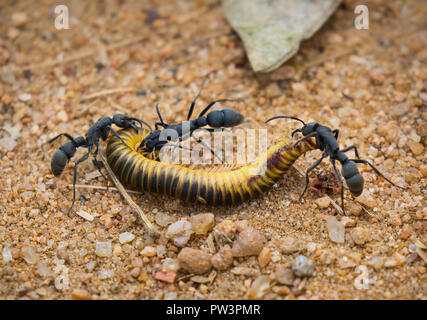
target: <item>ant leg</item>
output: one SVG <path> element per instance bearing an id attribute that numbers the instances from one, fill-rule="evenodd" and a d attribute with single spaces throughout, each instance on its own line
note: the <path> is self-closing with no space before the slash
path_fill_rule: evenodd
<path id="1" fill-rule="evenodd" d="M 212 102 L 202 110 L 202 111 L 199 115 L 198 117 L 200 117 L 204 115 L 213 105 L 219 102 L 221 102 L 236 101 L 232 99 L 218 99 L 220 100 L 216 100 Z"/>
<path id="2" fill-rule="evenodd" d="M 319 159 L 308 168 L 306 172 L 306 183 L 305 188 L 303 192 L 300 196 L 299 200 L 300 202 L 307 189 L 309 184 L 309 175 L 310 171 L 311 171 L 319 165 L 323 159 L 327 156 L 325 152 L 320 159 Z"/>
<path id="3" fill-rule="evenodd" d="M 308 139 L 312 137 L 316 137 L 316 141 L 317 140 L 318 134 L 317 132 L 313 132 L 311 133 L 306 136 L 305 136 L 296 142 L 295 144 L 299 143 Z"/>
<path id="4" fill-rule="evenodd" d="M 71 206 L 69 210 L 71 211 L 74 205 L 76 196 L 76 189 L 75 189 L 77 178 L 77 170 L 78 164 L 79 164 L 84 161 L 87 160 L 92 150 L 92 146 L 89 146 L 88 149 L 88 153 L 76 161 L 74 168 L 73 187 L 73 200 Z"/>
<path id="5" fill-rule="evenodd" d="M 338 139 L 339 131 L 339 129 L 336 129 L 332 131 L 334 135 L 335 139 Z"/>
<path id="6" fill-rule="evenodd" d="M 110 126 L 108 126 L 108 128 L 118 139 L 132 151 L 134 150 L 128 145 L 127 145 L 117 132 Z"/>
<path id="7" fill-rule="evenodd" d="M 354 152 L 357 158 L 360 159 L 357 149 L 357 147 L 353 145 L 352 144 L 351 146 L 344 148 L 341 150 L 339 151 L 346 152 L 350 150 L 354 149 Z"/>
<path id="8" fill-rule="evenodd" d="M 195 98 L 192 102 L 190 106 L 189 112 L 187 118 L 187 120 L 191 120 L 190 119 L 194 110 L 195 104 L 197 100 L 200 96 L 205 82 L 205 80 L 203 80 L 198 94 L 197 94 Z"/>
<path id="9" fill-rule="evenodd" d="M 152 131 L 152 129 L 150 125 L 146 122 L 140 119 L 133 117 L 126 117 L 126 120 L 129 121 L 135 121 L 139 123 L 142 130 L 142 126 L 145 125 L 150 131 L 151 133 Z M 137 132 L 138 132 L 137 128 L 131 127 Z"/>
<path id="10" fill-rule="evenodd" d="M 345 214 L 344 203 L 344 191 L 343 182 L 341 177 L 340 174 L 339 174 L 335 164 L 335 159 L 333 159 L 331 158 L 330 160 L 332 164 L 333 168 L 334 174 L 338 180 L 340 184 L 341 188 L 340 190 L 341 194 L 341 205 L 344 215 L 347 215 Z"/>
<path id="11" fill-rule="evenodd" d="M 352 161 L 356 163 L 360 163 L 369 165 L 374 171 L 375 173 L 387 181 L 394 186 L 395 186 L 402 189 L 406 189 L 406 188 L 399 186 L 395 184 L 390 180 L 383 175 L 377 168 L 368 161 L 367 160 L 357 159 L 350 159 L 350 161 Z"/>
<path id="12" fill-rule="evenodd" d="M 101 170 L 101 166 L 99 160 L 98 162 L 97 157 L 99 149 L 99 141 L 96 141 L 95 144 L 96 149 L 95 150 L 93 156 L 94 159 L 93 160 L 94 165 L 96 166 L 99 172 L 104 179 L 106 183 L 107 188 L 107 192 L 109 187 L 107 178 L 105 176 Z"/>
<path id="13" fill-rule="evenodd" d="M 75 141 L 73 137 L 67 133 L 62 133 L 60 134 L 55 137 L 51 139 L 46 142 L 47 144 L 51 143 L 59 138 L 59 137 L 64 136 L 66 137 L 70 140 L 74 142 Z"/>

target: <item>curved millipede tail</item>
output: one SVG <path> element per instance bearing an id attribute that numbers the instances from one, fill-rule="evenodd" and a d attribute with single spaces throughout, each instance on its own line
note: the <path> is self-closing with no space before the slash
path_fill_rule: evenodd
<path id="1" fill-rule="evenodd" d="M 130 129 L 123 129 L 117 133 L 123 141 L 114 135 L 109 141 L 106 152 L 108 162 L 114 172 L 122 182 L 130 185 L 141 191 L 147 191 L 167 195 L 192 203 L 200 202 L 210 205 L 232 205 L 240 203 L 263 193 L 273 186 L 296 160 L 301 155 L 308 151 L 317 149 L 316 143 L 309 139 L 297 144 L 291 144 L 286 133 L 281 137 L 279 141 L 258 157 L 253 163 L 234 170 L 218 172 L 206 172 L 202 170 L 194 170 L 175 164 L 164 163 L 149 159 L 136 151 L 136 147 L 150 132 L 144 129 L 137 133 Z M 262 173 L 253 175 L 257 168 L 266 168 Z"/>

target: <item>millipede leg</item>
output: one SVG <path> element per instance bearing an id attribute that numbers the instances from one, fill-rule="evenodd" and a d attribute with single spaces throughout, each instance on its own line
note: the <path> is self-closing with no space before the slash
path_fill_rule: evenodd
<path id="1" fill-rule="evenodd" d="M 395 184 L 390 180 L 383 175 L 377 168 L 368 161 L 367 160 L 357 159 L 351 159 L 351 161 L 353 161 L 356 163 L 360 163 L 369 165 L 374 171 L 375 173 L 387 181 L 394 186 L 399 187 L 397 188 L 406 189 L 403 187 L 399 186 Z"/>
<path id="2" fill-rule="evenodd" d="M 345 214 L 344 203 L 344 191 L 343 182 L 341 177 L 340 174 L 339 174 L 335 164 L 335 160 L 331 158 L 330 160 L 332 164 L 333 168 L 334 174 L 338 180 L 340 184 L 341 200 L 341 205 L 343 212 L 344 215 L 347 215 Z M 336 213 L 335 214 L 336 216 Z"/>

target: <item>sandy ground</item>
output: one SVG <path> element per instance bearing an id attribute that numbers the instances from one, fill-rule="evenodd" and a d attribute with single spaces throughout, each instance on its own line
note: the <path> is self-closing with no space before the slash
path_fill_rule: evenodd
<path id="1" fill-rule="evenodd" d="M 250 287 L 264 299 L 423 299 L 427 296 L 426 266 L 427 218 L 425 195 L 427 169 L 425 148 L 427 131 L 427 66 L 426 1 L 369 1 L 370 30 L 356 30 L 353 26 L 354 2 L 346 1 L 319 32 L 303 44 L 298 54 L 275 73 L 258 76 L 251 71 L 241 41 L 231 31 L 218 1 L 147 1 L 61 2 L 70 8 L 70 30 L 57 30 L 54 25 L 56 1 L 2 1 L 0 8 L 0 124 L 3 129 L 0 133 L 1 174 L 0 179 L 0 299 L 67 299 L 78 298 L 101 299 L 244 299 Z M 196 110 L 217 98 L 233 98 L 241 101 L 228 105 L 244 114 L 251 127 L 262 127 L 265 119 L 278 114 L 295 115 L 307 121 L 313 120 L 340 130 L 340 146 L 357 145 L 362 158 L 371 160 L 389 179 L 408 188 L 404 192 L 378 177 L 368 167 L 360 167 L 366 181 L 364 196 L 354 200 L 346 191 L 346 203 L 350 210 L 346 224 L 344 243 L 332 242 L 328 232 L 327 220 L 336 210 L 311 190 L 301 203 L 297 200 L 304 187 L 303 178 L 293 169 L 267 195 L 236 207 L 214 208 L 188 204 L 157 195 L 131 194 L 153 223 L 161 212 L 177 220 L 205 212 L 215 213 L 215 224 L 226 219 L 253 227 L 267 238 L 262 258 L 255 256 L 236 258 L 227 270 L 207 273 L 196 279 L 180 268 L 173 283 L 156 280 L 156 273 L 163 268 L 165 257 L 176 259 L 180 249 L 165 238 L 166 227 L 157 226 L 163 235 L 156 242 L 149 238 L 118 192 L 99 189 L 79 189 L 78 202 L 73 212 L 67 212 L 71 202 L 72 163 L 68 165 L 60 179 L 52 177 L 49 158 L 60 144 L 41 145 L 61 131 L 80 136 L 102 116 L 124 113 L 152 122 L 156 121 L 155 104 L 160 103 L 165 120 L 172 122 L 183 121 L 203 79 L 207 81 Z M 275 274 L 280 270 L 287 272 L 298 255 L 304 255 L 312 261 L 315 271 L 310 277 L 279 281 Z M 81 164 L 78 185 L 105 186 L 103 179 L 84 175 L 96 171 L 91 161 Z M 186 246 L 209 252 L 209 233 L 193 236 Z M 297 166 L 304 170 L 320 156 L 318 150 L 297 161 Z M 284 126 L 298 124 L 282 121 L 267 127 L 272 137 L 277 137 Z M 96 248 L 98 242 L 111 243 L 112 251 L 103 258 Z M 287 236 L 298 245 L 288 253 L 283 244 Z M 75 213 L 81 209 L 95 218 L 90 222 Z M 119 237 L 126 232 L 132 233 L 127 240 Z M 339 203 L 339 195 L 330 196 Z M 329 162 L 322 165 L 329 170 Z"/>

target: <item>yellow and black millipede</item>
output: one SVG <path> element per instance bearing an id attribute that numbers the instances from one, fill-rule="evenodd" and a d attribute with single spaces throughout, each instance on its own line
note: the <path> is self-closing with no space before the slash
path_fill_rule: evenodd
<path id="1" fill-rule="evenodd" d="M 207 172 L 200 170 L 195 170 L 175 164 L 164 163 L 149 159 L 140 153 L 136 151 L 136 146 L 149 134 L 149 130 L 141 130 L 137 133 L 131 129 L 124 129 L 119 131 L 119 135 L 127 145 L 115 136 L 112 136 L 108 143 L 106 151 L 108 163 L 114 172 L 122 182 L 131 185 L 139 190 L 169 195 L 187 202 L 199 202 L 211 205 L 228 205 L 237 204 L 263 193 L 276 183 L 298 157 L 306 152 L 317 148 L 316 144 L 310 139 L 296 144 L 291 144 L 287 133 L 281 136 L 277 142 L 256 159 L 253 163 L 234 170 L 219 172 Z M 260 174 L 251 174 L 264 165 L 266 165 L 266 169 Z"/>

